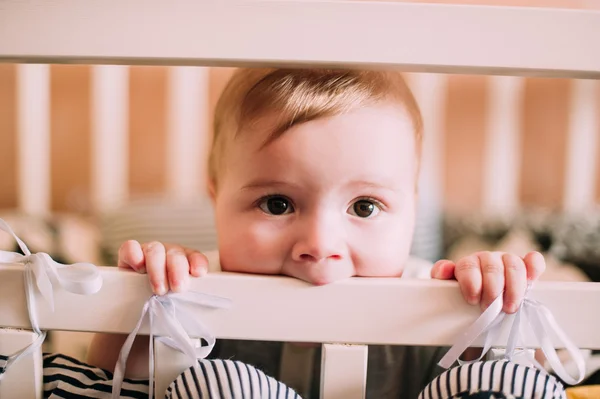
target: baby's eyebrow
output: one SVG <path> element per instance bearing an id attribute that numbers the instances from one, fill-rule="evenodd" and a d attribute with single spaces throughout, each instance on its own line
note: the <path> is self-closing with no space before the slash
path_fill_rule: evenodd
<path id="1" fill-rule="evenodd" d="M 362 188 L 379 189 L 395 192 L 400 190 L 394 184 L 390 184 L 382 182 L 378 182 L 369 180 L 351 180 L 346 183 L 346 186 L 358 186 Z"/>
<path id="2" fill-rule="evenodd" d="M 296 187 L 296 185 L 292 183 L 280 180 L 268 179 L 258 179 L 252 181 L 249 183 L 242 186 L 241 190 L 248 190 L 265 188 L 272 187 L 280 187 L 284 186 L 291 187 Z"/>

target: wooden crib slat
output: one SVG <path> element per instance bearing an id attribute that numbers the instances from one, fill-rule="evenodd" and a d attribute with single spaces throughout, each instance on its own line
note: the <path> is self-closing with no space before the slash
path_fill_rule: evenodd
<path id="1" fill-rule="evenodd" d="M 23 213 L 40 216 L 47 216 L 50 210 L 50 69 L 48 65 L 20 65 L 18 69 L 18 90 L 17 94 L 18 104 L 18 138 L 19 208 Z"/>
<path id="2" fill-rule="evenodd" d="M 209 68 L 176 67 L 169 70 L 169 93 L 168 102 L 169 122 L 167 139 L 168 151 L 168 177 L 167 182 L 169 195 L 176 200 L 192 201 L 198 198 L 204 190 L 203 184 L 205 173 L 205 161 L 207 152 L 203 145 L 208 142 L 209 133 L 207 130 L 209 117 L 208 112 Z"/>
<path id="3" fill-rule="evenodd" d="M 324 344 L 322 350 L 321 375 L 321 383 L 320 394 L 321 399 L 336 399 L 340 398 L 349 399 L 364 399 L 366 394 L 367 367 L 368 357 L 368 346 L 362 345 Z"/>
<path id="4" fill-rule="evenodd" d="M 92 183 L 94 210 L 101 212 L 109 211 L 118 207 L 124 203 L 128 195 L 128 165 L 129 93 L 129 68 L 121 66 L 110 66 L 100 65 L 94 66 L 92 78 L 93 90 L 92 128 L 93 136 Z"/>
<path id="5" fill-rule="evenodd" d="M 443 153 L 445 138 L 444 126 L 448 77 L 440 74 L 423 74 L 410 74 L 408 82 L 420 107 L 423 120 L 427 122 L 424 125 L 421 160 L 419 175 L 419 193 L 417 206 L 419 210 L 413 238 L 412 250 L 415 255 L 431 259 L 441 256 L 442 240 L 441 223 L 443 211 L 443 169 L 442 162 L 444 158 Z"/>
<path id="6" fill-rule="evenodd" d="M 300 342 L 340 342 L 354 344 L 434 345 L 438 346 L 451 345 L 480 314 L 478 307 L 469 306 L 462 298 L 457 283 L 448 281 L 356 278 L 325 286 L 313 286 L 293 278 L 222 273 L 210 273 L 205 278 L 192 280 L 191 289 L 202 292 L 230 298 L 234 306 L 228 310 L 209 310 L 198 307 L 190 310 L 190 316 L 203 322 L 219 338 Z M 150 292 L 147 276 L 111 267 L 100 267 L 105 283 L 97 294 L 86 296 L 69 293 L 59 289 L 55 291 L 55 312 L 51 312 L 46 304 L 38 301 L 39 323 L 42 329 L 85 331 L 98 331 L 129 334 L 133 329 Z M 532 292 L 532 298 L 539 300 L 547 306 L 576 345 L 583 348 L 600 348 L 600 313 L 596 310 L 600 299 L 600 283 L 538 282 Z M 3 288 L 0 292 L 0 326 L 25 328 L 29 326 L 23 284 L 23 274 L 20 266 L 0 266 L 0 278 Z M 496 343 L 499 347 L 505 344 L 507 335 L 503 334 Z M 193 331 L 191 325 L 182 320 L 183 327 L 189 332 Z M 142 325 L 141 333 L 148 333 L 147 325 Z"/>
<path id="7" fill-rule="evenodd" d="M 168 387 L 182 372 L 186 370 L 195 363 L 187 357 L 187 356 L 180 352 L 155 339 L 154 342 L 155 360 L 154 367 L 154 394 L 155 398 L 164 398 Z M 194 345 L 196 344 L 198 340 L 192 340 Z"/>
<path id="8" fill-rule="evenodd" d="M 497 76 L 489 78 L 489 114 L 487 119 L 484 162 L 483 195 L 483 210 L 488 214 L 505 216 L 510 217 L 518 211 L 519 202 L 519 181 L 521 150 L 521 112 L 523 108 L 523 97 L 524 79 L 514 77 Z"/>
<path id="9" fill-rule="evenodd" d="M 42 356 L 42 349 L 38 348 L 37 350 L 30 354 L 21 358 L 10 367 L 0 382 L 0 398 L 5 399 L 19 399 L 23 398 L 40 399 L 44 396 L 42 387 L 43 379 Z M 13 330 L 0 328 L 0 355 L 9 356 L 23 349 L 35 340 L 36 334 L 28 330 Z"/>
<path id="10" fill-rule="evenodd" d="M 563 206 L 565 211 L 577 213 L 584 209 L 592 209 L 595 204 L 595 197 L 597 177 L 597 170 L 596 166 L 598 149 L 597 138 L 600 128 L 600 82 L 588 80 L 573 80 L 571 91 L 568 144 L 567 151 L 567 161 L 564 184 L 563 197 Z"/>
<path id="11" fill-rule="evenodd" d="M 107 0 L 100 2 L 83 2 L 75 0 L 14 0 L 0 4 L 0 60 L 35 62 L 134 63 L 188 65 L 276 64 L 299 65 L 383 65 L 437 72 L 513 74 L 534 73 L 547 76 L 600 77 L 600 54 L 596 45 L 600 39 L 600 12 L 541 8 L 524 8 L 383 2 L 313 1 L 178 1 L 176 5 L 167 0 Z"/>

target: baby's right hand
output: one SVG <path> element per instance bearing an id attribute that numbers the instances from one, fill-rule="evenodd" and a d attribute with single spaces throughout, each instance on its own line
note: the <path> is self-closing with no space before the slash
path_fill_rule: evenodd
<path id="1" fill-rule="evenodd" d="M 189 276 L 200 277 L 206 274 L 208 269 L 208 259 L 200 252 L 177 245 L 154 242 L 141 244 L 133 239 L 121 245 L 118 256 L 118 267 L 132 269 L 140 273 L 147 273 L 154 293 L 158 295 L 164 295 L 170 290 L 174 292 L 181 292 L 187 290 L 189 283 Z"/>

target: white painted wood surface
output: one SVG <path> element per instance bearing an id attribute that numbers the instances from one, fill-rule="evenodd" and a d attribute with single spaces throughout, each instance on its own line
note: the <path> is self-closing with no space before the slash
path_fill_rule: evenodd
<path id="1" fill-rule="evenodd" d="M 584 210 L 593 208 L 596 202 L 596 175 L 598 159 L 598 136 L 600 132 L 600 82 L 591 80 L 574 80 L 571 90 L 568 138 L 565 177 L 563 195 L 563 205 L 565 210 L 569 212 L 580 212 Z"/>
<path id="2" fill-rule="evenodd" d="M 322 348 L 321 379 L 320 395 L 321 399 L 364 399 L 366 394 L 368 351 L 368 346 L 364 345 L 324 344 Z"/>
<path id="3" fill-rule="evenodd" d="M 488 214 L 512 217 L 519 209 L 519 192 L 521 157 L 521 115 L 523 102 L 522 100 L 524 84 L 524 80 L 520 78 L 499 76 L 489 78 L 488 102 L 489 106 L 489 114 L 486 122 L 485 143 L 483 190 L 483 211 Z"/>
<path id="4" fill-rule="evenodd" d="M 442 222 L 444 198 L 443 182 L 444 137 L 444 126 L 448 77 L 440 74 L 425 74 L 408 74 L 408 83 L 419 105 L 424 123 L 421 162 L 419 174 L 419 193 L 417 205 L 417 218 L 411 251 L 417 256 L 431 260 L 437 260 L 442 254 Z"/>
<path id="5" fill-rule="evenodd" d="M 224 273 L 210 273 L 206 277 L 192 281 L 190 289 L 229 298 L 233 301 L 233 308 L 217 310 L 198 307 L 190 309 L 190 317 L 202 321 L 218 338 L 301 342 L 348 343 L 352 344 L 449 345 L 479 316 L 479 308 L 470 306 L 463 300 L 456 282 L 431 280 L 408 280 L 384 278 L 354 278 L 326 286 L 314 286 L 289 277 L 248 275 Z M 55 312 L 51 312 L 46 303 L 38 301 L 39 323 L 42 329 L 131 333 L 138 319 L 143 305 L 151 293 L 146 276 L 112 267 L 100 267 L 104 281 L 102 289 L 96 294 L 87 296 L 72 294 L 60 289 L 55 290 Z M 595 332 L 600 326 L 600 315 L 597 311 L 597 305 L 600 301 L 600 283 L 538 282 L 532 291 L 532 298 L 540 301 L 547 306 L 576 345 L 582 348 L 600 348 L 600 335 Z M 23 274 L 21 266 L 0 266 L 0 278 L 3 288 L 0 292 L 0 326 L 26 329 L 29 325 L 23 287 Z M 182 319 L 183 327 L 192 334 L 193 327 Z M 501 335 L 497 343 L 500 347 L 506 343 L 506 335 Z M 145 323 L 140 330 L 143 335 L 149 333 Z M 585 314 L 585 325 L 581 322 Z"/>
<path id="6" fill-rule="evenodd" d="M 17 117 L 18 177 L 19 191 L 18 201 L 20 210 L 28 214 L 39 216 L 47 216 L 50 210 L 50 76 L 49 65 L 19 65 L 17 72 L 17 85 L 18 113 Z"/>
<path id="7" fill-rule="evenodd" d="M 186 356 L 180 352 L 155 339 L 154 342 L 155 357 L 154 372 L 154 393 L 155 398 L 164 398 L 169 385 L 184 371 L 193 365 L 193 362 Z"/>
<path id="8" fill-rule="evenodd" d="M 209 73 L 208 68 L 188 67 L 176 67 L 169 70 L 168 112 L 168 154 L 167 158 L 168 190 L 171 197 L 177 200 L 187 201 L 197 199 L 202 191 L 202 184 L 205 180 L 204 176 L 207 150 L 203 145 L 207 142 L 209 109 L 208 105 Z"/>
<path id="9" fill-rule="evenodd" d="M 38 348 L 37 350 L 28 355 L 23 357 L 16 362 L 7 370 L 0 383 L 0 398 L 5 399 L 20 399 L 24 398 L 33 399 L 40 399 L 43 397 L 42 384 L 43 379 L 42 360 L 42 349 Z M 5 355 L 11 355 L 23 349 L 35 340 L 36 334 L 31 331 L 25 330 L 20 330 L 4 329 L 0 327 L 0 354 Z"/>
<path id="10" fill-rule="evenodd" d="M 139 63 L 184 65 L 233 64 L 343 65 L 364 66 L 369 65 L 394 66 L 433 72 L 516 74 L 539 74 L 551 76 L 600 77 L 600 11 L 578 10 L 377 2 L 323 1 L 261 1 L 241 0 L 219 1 L 117 0 L 94 1 L 60 0 L 14 0 L 0 2 L 0 60 L 23 62 Z"/>
<path id="11" fill-rule="evenodd" d="M 92 186 L 94 210 L 102 212 L 111 210 L 123 204 L 128 197 L 128 174 L 129 114 L 129 68 L 122 66 L 109 66 L 99 65 L 93 67 L 92 84 L 92 137 L 93 141 L 92 150 Z"/>

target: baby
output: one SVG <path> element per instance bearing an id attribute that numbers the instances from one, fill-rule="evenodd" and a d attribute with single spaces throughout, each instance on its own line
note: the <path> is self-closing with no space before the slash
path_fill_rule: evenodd
<path id="1" fill-rule="evenodd" d="M 236 72 L 225 89 L 216 107 L 213 142 L 209 160 L 209 190 L 215 208 L 220 268 L 225 271 L 291 276 L 320 286 L 351 277 L 416 277 L 425 274 L 437 279 L 457 279 L 466 302 L 486 307 L 504 290 L 504 311 L 514 313 L 523 298 L 528 280 L 537 279 L 545 269 L 545 260 L 534 251 L 523 258 L 506 253 L 480 252 L 454 262 L 443 259 L 432 266 L 409 257 L 415 221 L 417 186 L 422 138 L 422 121 L 416 101 L 400 74 L 390 71 L 299 69 L 241 69 Z M 435 348 L 372 347 L 369 351 L 368 397 L 414 397 L 440 370 L 435 366 L 442 352 Z M 156 294 L 186 290 L 190 276 L 199 277 L 208 272 L 208 260 L 203 254 L 177 245 L 128 241 L 119 250 L 119 266 L 147 274 Z M 221 347 L 220 357 L 232 357 L 259 366 L 274 375 L 281 355 L 282 345 L 274 343 L 244 344 Z M 98 334 L 90 350 L 89 363 L 108 369 L 113 369 L 123 338 Z M 140 342 L 138 356 L 132 355 L 128 370 L 132 374 L 147 372 L 147 343 Z"/>

